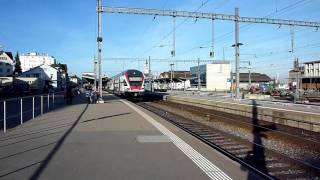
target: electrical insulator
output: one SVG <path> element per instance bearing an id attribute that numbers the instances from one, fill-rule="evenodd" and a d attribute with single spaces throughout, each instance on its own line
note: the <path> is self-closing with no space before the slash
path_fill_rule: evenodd
<path id="1" fill-rule="evenodd" d="M 97 42 L 102 42 L 102 37 L 98 37 L 97 40 Z"/>

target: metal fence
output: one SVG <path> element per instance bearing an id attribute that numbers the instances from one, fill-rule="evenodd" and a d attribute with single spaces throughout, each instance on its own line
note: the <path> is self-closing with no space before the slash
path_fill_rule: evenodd
<path id="1" fill-rule="evenodd" d="M 62 106 L 65 104 L 65 99 L 64 92 L 55 92 L 57 93 L 44 94 L 33 96 L 28 96 L 24 97 L 14 98 L 7 99 L 0 101 L 0 129 L 5 132 L 9 129 L 17 126 L 27 121 L 36 117 L 37 116 L 45 113 Z"/>

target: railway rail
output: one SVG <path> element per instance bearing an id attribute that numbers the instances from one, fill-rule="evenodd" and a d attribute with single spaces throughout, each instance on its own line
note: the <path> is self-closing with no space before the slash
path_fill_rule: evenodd
<path id="1" fill-rule="evenodd" d="M 287 141 L 292 140 L 294 141 L 300 137 L 301 138 L 299 143 L 306 142 L 305 148 L 319 148 L 319 142 L 316 135 L 305 132 L 303 137 L 300 136 L 302 132 L 290 133 L 283 127 L 278 127 L 278 130 L 260 122 L 257 119 L 253 118 L 252 122 L 240 121 L 235 121 L 235 119 L 241 119 L 241 117 L 234 117 L 226 116 L 219 114 L 207 112 L 209 110 L 199 109 L 185 105 L 177 104 L 173 103 L 169 104 L 161 102 L 136 102 L 136 104 L 160 116 L 217 150 L 259 175 L 265 179 L 320 179 L 320 163 L 313 161 L 306 161 L 283 153 L 276 150 L 267 148 L 262 141 L 262 137 L 269 136 L 275 138 L 279 138 Z M 227 121 L 233 120 L 231 123 L 241 126 L 251 126 L 252 140 L 245 139 L 236 135 L 234 133 L 229 133 L 218 128 L 219 124 L 213 122 L 221 122 L 222 120 Z M 200 116 L 205 117 L 205 121 L 201 120 Z M 177 113 L 180 110 L 182 114 Z"/>

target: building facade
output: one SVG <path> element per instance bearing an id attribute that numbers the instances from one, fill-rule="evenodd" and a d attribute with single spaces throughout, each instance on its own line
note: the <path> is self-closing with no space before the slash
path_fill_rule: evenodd
<path id="1" fill-rule="evenodd" d="M 316 61 L 314 61 L 306 62 L 304 64 L 304 73 L 302 77 L 302 88 L 306 90 L 307 89 L 320 90 L 320 60 Z"/>
<path id="2" fill-rule="evenodd" d="M 49 86 L 53 86 L 51 87 L 55 89 L 53 90 L 59 91 L 63 89 L 62 84 L 63 86 L 62 79 L 62 73 L 57 69 L 49 65 L 45 64 L 38 66 L 28 70 L 28 71 L 23 72 L 21 75 L 23 77 L 35 77 L 40 79 L 44 81 L 45 82 L 45 86 L 48 86 L 43 88 L 49 88 Z"/>
<path id="3" fill-rule="evenodd" d="M 44 64 L 49 65 L 55 64 L 56 63 L 56 59 L 52 56 L 50 56 L 47 54 L 42 54 L 34 52 L 30 52 L 32 53 L 23 54 L 19 56 L 21 64 L 22 72 L 28 71 L 29 70 L 33 68 Z"/>
<path id="4" fill-rule="evenodd" d="M 191 86 L 193 87 L 197 87 L 198 85 L 198 75 L 200 72 L 200 77 L 201 87 L 209 91 L 222 91 L 229 90 L 231 85 L 230 80 L 230 78 L 231 66 L 229 61 L 215 61 L 212 63 L 199 66 L 200 67 L 196 66 L 190 68 L 191 76 Z"/>
<path id="5" fill-rule="evenodd" d="M 11 52 L 8 52 L 0 51 L 0 75 L 1 77 L 5 76 L 9 76 L 13 74 L 14 64 L 13 57 Z"/>
<path id="6" fill-rule="evenodd" d="M 70 82 L 71 82 L 76 85 L 80 84 L 80 78 L 75 75 L 74 76 L 70 76 Z"/>
<path id="7" fill-rule="evenodd" d="M 253 88 L 257 88 L 261 86 L 264 86 L 264 84 L 267 84 L 271 82 L 271 78 L 268 75 L 259 73 L 239 73 L 239 88 L 243 90 L 248 90 Z M 235 78 L 236 74 L 234 72 L 233 75 L 233 85 L 232 89 L 235 90 L 235 83 L 236 79 Z"/>

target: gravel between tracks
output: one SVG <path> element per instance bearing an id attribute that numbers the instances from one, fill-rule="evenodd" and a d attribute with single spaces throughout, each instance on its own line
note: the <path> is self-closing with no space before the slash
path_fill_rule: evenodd
<path id="1" fill-rule="evenodd" d="M 301 142 L 296 139 L 292 139 L 292 137 L 286 137 L 282 135 L 276 135 L 276 132 L 272 132 L 267 135 L 267 131 L 262 138 L 262 142 L 265 147 L 281 153 L 286 155 L 292 158 L 307 162 L 316 166 L 320 166 L 320 149 L 319 144 L 312 144 L 304 142 L 303 144 L 296 142 Z M 156 107 L 175 114 L 190 118 L 191 119 L 224 132 L 241 138 L 252 142 L 254 137 L 250 127 L 245 126 L 234 123 L 229 123 L 221 120 L 224 118 L 219 118 L 210 116 L 206 116 L 205 111 L 203 114 L 197 113 L 192 113 L 185 109 L 178 108 L 173 104 L 155 103 L 151 103 L 152 106 Z"/>

